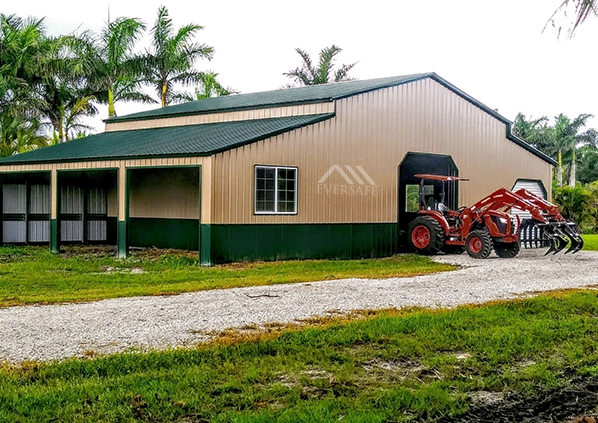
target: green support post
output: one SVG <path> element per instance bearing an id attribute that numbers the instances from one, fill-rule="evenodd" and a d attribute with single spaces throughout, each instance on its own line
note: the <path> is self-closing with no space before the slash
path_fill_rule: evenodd
<path id="1" fill-rule="evenodd" d="M 56 219 L 51 219 L 50 224 L 50 249 L 52 253 L 59 253 L 58 232 L 58 220 Z"/>
<path id="2" fill-rule="evenodd" d="M 126 168 L 121 168 L 119 171 L 118 189 L 119 195 L 119 213 L 117 225 L 117 258 L 126 258 L 129 252 L 128 247 L 128 240 L 129 200 L 130 173 Z M 121 212 L 121 201 L 124 208 L 124 212 Z"/>

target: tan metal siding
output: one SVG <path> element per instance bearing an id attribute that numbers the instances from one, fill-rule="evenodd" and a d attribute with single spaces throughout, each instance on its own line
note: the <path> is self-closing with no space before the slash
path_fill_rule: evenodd
<path id="1" fill-rule="evenodd" d="M 473 179 L 460 185 L 460 203 L 466 206 L 473 203 L 500 187 L 511 188 L 517 178 L 542 179 L 546 187 L 550 187 L 551 165 L 506 139 L 506 125 L 432 80 L 428 79 L 347 98 L 336 102 L 336 117 L 326 121 L 219 154 L 214 156 L 214 184 L 213 223 L 397 222 L 397 168 L 407 152 L 421 152 L 451 155 L 459 168 L 461 176 Z M 255 164 L 298 166 L 298 215 L 255 215 L 253 211 L 254 169 Z M 343 185 L 350 186 L 338 172 L 331 173 L 325 185 L 341 187 L 338 194 L 318 192 L 318 181 L 332 165 L 361 167 L 377 185 L 375 195 L 344 195 L 340 193 Z"/>
<path id="2" fill-rule="evenodd" d="M 268 108 L 217 113 L 201 114 L 190 116 L 176 117 L 159 119 L 143 120 L 126 122 L 106 123 L 105 128 L 106 132 L 114 131 L 138 129 L 201 124 L 260 119 L 279 117 L 295 116 L 330 113 L 334 112 L 334 102 L 326 102 L 310 104 Z"/>
<path id="3" fill-rule="evenodd" d="M 199 189 L 197 173 L 188 169 L 140 169 L 134 171 L 130 188 L 130 217 L 157 218 L 198 219 Z"/>

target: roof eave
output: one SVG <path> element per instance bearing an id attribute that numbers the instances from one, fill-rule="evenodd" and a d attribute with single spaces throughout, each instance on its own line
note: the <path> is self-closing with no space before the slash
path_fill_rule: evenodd
<path id="1" fill-rule="evenodd" d="M 265 133 L 255 137 L 249 138 L 243 141 L 220 148 L 215 148 L 202 152 L 193 153 L 144 155 L 118 156 L 104 157 L 87 157 L 43 160 L 35 160 L 0 162 L 0 168 L 10 166 L 20 166 L 46 164 L 106 161 L 117 160 L 155 159 L 179 157 L 205 157 L 220 153 L 237 148 L 259 141 L 274 137 L 278 135 L 333 118 L 336 113 L 317 115 L 308 121 Z"/>

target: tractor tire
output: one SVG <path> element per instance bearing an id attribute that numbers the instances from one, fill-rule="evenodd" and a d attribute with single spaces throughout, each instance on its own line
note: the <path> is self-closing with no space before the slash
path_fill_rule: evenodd
<path id="1" fill-rule="evenodd" d="M 433 255 L 438 253 L 444 245 L 444 240 L 445 238 L 442 226 L 433 218 L 426 216 L 419 216 L 412 221 L 409 225 L 408 234 L 408 240 L 411 247 L 418 253 L 428 255 Z"/>
<path id="2" fill-rule="evenodd" d="M 513 258 L 519 253 L 520 249 L 520 242 L 515 242 L 513 243 L 495 243 L 494 248 L 497 255 L 501 258 Z"/>
<path id="3" fill-rule="evenodd" d="M 455 245 L 444 245 L 442 249 L 443 252 L 448 255 L 459 255 L 465 252 L 465 246 Z"/>
<path id="4" fill-rule="evenodd" d="M 470 257 L 479 259 L 483 259 L 487 258 L 490 254 L 492 250 L 493 245 L 493 241 L 488 231 L 484 230 L 474 230 L 467 236 L 466 243 L 466 249 Z"/>

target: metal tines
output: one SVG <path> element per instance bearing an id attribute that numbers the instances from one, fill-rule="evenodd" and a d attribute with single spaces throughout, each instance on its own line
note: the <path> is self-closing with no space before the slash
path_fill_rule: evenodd
<path id="1" fill-rule="evenodd" d="M 555 254 L 563 250 L 569 245 L 569 247 L 565 253 L 575 253 L 583 248 L 584 242 L 582 238 L 574 228 L 574 224 L 570 222 L 558 223 L 554 222 L 549 224 L 541 225 L 544 234 L 548 240 L 550 247 L 545 256 L 551 253 Z"/>

